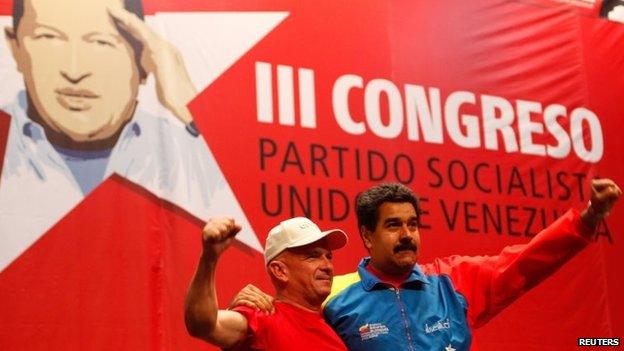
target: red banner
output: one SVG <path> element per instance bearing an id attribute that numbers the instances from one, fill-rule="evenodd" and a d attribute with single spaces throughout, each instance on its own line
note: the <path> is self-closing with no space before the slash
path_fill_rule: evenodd
<path id="1" fill-rule="evenodd" d="M 143 3 L 146 27 L 179 51 L 192 84 L 199 92 L 189 106 L 202 137 L 188 136 L 179 113 L 164 101 L 157 72 L 150 72 L 146 80 L 132 70 L 132 58 L 103 38 L 89 41 L 76 34 L 88 27 L 55 25 L 55 32 L 27 32 L 27 23 L 0 53 L 7 67 L 1 105 L 12 121 L 7 133 L 0 133 L 0 150 L 4 156 L 0 185 L 0 311 L 0 349 L 198 349 L 206 347 L 186 334 L 182 313 L 184 295 L 199 256 L 201 224 L 210 216 L 232 213 L 247 229 L 218 264 L 219 301 L 223 306 L 244 285 L 251 282 L 271 292 L 260 250 L 269 228 L 291 216 L 307 215 L 323 228 L 341 227 L 351 236 L 348 246 L 333 256 L 337 274 L 352 272 L 366 254 L 357 230 L 353 202 L 358 193 L 379 182 L 402 182 L 422 197 L 421 262 L 449 255 L 494 255 L 507 245 L 526 242 L 570 207 L 584 208 L 588 200 L 588 181 L 595 177 L 608 177 L 624 185 L 624 143 L 617 133 L 624 85 L 623 18 L 617 6 L 608 10 L 606 1 L 494 0 L 417 2 L 349 1 L 319 2 L 230 1 L 208 4 L 202 1 L 147 1 Z M 624 304 L 618 300 L 624 285 L 616 272 L 624 252 L 618 235 L 624 228 L 618 205 L 599 227 L 597 241 L 475 333 L 480 350 L 577 350 L 578 337 L 622 337 Z M 108 156 L 99 156 L 87 142 L 70 143 L 69 152 L 54 142 L 65 135 L 82 136 L 80 118 L 90 117 L 109 92 L 122 96 L 126 84 L 133 109 L 115 131 Z M 70 105 L 67 122 L 46 107 L 57 101 Z M 46 82 L 84 84 L 80 89 L 53 85 L 54 99 L 46 100 Z M 63 20 L 26 8 L 21 23 L 34 19 Z M 96 24 L 100 14 L 95 4 L 81 11 Z M 12 26 L 11 6 L 4 4 L 0 11 L 7 26 Z M 104 57 L 129 60 L 128 77 L 121 76 L 124 66 Z M 72 67 L 65 45 L 79 47 Z M 36 45 L 48 45 L 45 57 L 37 56 Z M 50 71 L 39 69 L 36 63 L 50 61 Z M 41 111 L 34 118 L 31 107 Z"/>

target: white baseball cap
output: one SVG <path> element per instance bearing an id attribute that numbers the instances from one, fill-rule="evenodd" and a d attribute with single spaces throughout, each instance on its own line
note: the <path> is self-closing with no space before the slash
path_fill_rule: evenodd
<path id="1" fill-rule="evenodd" d="M 347 244 L 348 237 L 342 230 L 336 229 L 325 231 L 321 231 L 317 225 L 309 219 L 304 217 L 296 217 L 284 221 L 270 230 L 266 240 L 264 254 L 265 266 L 274 258 L 284 250 L 290 248 L 304 246 L 327 237 L 327 242 L 331 250 L 335 250 L 343 247 Z"/>

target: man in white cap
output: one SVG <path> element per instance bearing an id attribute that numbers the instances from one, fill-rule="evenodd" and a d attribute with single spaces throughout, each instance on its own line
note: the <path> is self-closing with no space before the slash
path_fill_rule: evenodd
<path id="1" fill-rule="evenodd" d="M 275 313 L 269 314 L 244 306 L 237 307 L 233 310 L 219 310 L 215 282 L 216 265 L 219 257 L 227 248 L 242 227 L 231 218 L 217 218 L 209 220 L 202 232 L 203 251 L 194 277 L 189 288 L 185 303 L 185 321 L 188 332 L 193 336 L 223 348 L 258 350 L 347 350 L 343 343 L 330 326 L 325 323 L 321 313 L 321 304 L 330 293 L 333 276 L 332 251 L 345 246 L 348 236 L 342 231 L 337 229 L 322 231 L 310 219 L 297 217 L 282 222 L 270 231 L 266 240 L 264 255 L 266 267 L 276 291 Z"/>

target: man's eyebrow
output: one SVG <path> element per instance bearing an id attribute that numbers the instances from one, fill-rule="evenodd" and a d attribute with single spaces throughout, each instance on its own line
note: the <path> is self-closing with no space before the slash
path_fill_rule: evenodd
<path id="1" fill-rule="evenodd" d="M 34 25 L 35 29 L 42 27 L 56 32 L 64 35 L 64 32 L 57 28 L 53 26 L 42 23 L 35 22 Z"/>
<path id="2" fill-rule="evenodd" d="M 389 217 L 384 220 L 384 223 L 394 222 L 399 221 L 401 221 L 401 219 L 397 217 Z"/>
<path id="3" fill-rule="evenodd" d="M 384 224 L 398 222 L 402 222 L 402 219 L 398 217 L 389 217 L 384 220 Z M 418 216 L 409 216 L 411 217 L 407 218 L 406 222 L 417 220 L 418 220 Z"/>
<path id="4" fill-rule="evenodd" d="M 83 38 L 87 38 L 87 39 L 93 36 L 100 35 L 108 37 L 118 42 L 119 43 L 120 43 L 124 40 L 120 34 L 116 33 L 104 32 L 94 31 L 88 33 L 83 36 Z"/>
<path id="5" fill-rule="evenodd" d="M 311 248 L 305 251 L 308 254 L 315 254 L 321 252 L 321 249 L 317 247 L 313 248 Z"/>
<path id="6" fill-rule="evenodd" d="M 324 249 L 319 247 L 315 247 L 308 250 L 306 250 L 306 254 L 311 255 L 315 255 L 322 254 L 326 251 Z"/>

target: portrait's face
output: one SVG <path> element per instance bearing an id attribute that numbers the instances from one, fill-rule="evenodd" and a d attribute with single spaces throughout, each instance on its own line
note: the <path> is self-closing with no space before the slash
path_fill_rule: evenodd
<path id="1" fill-rule="evenodd" d="M 418 227 L 418 219 L 416 211 L 413 205 L 407 202 L 401 203 L 384 202 L 379 208 L 379 212 L 377 223 L 374 231 L 363 228 L 363 237 L 365 245 L 369 251 L 371 256 L 371 263 L 376 268 L 387 274 L 394 275 L 403 274 L 411 270 L 417 261 L 420 244 L 420 239 Z"/>
<path id="2" fill-rule="evenodd" d="M 309 301 L 316 301 L 321 302 L 330 294 L 334 272 L 332 261 L 332 253 L 328 245 L 324 239 L 311 244 L 286 250 L 276 259 L 283 262 L 287 267 L 289 289 L 304 297 Z"/>
<path id="3" fill-rule="evenodd" d="M 122 7 L 122 0 L 25 0 L 24 13 L 16 32 L 7 36 L 20 72 L 22 73 L 30 100 L 41 120 L 48 128 L 65 135 L 77 142 L 97 141 L 113 136 L 133 115 L 140 78 L 139 72 L 132 47 L 121 34 L 107 12 L 107 7 Z"/>

